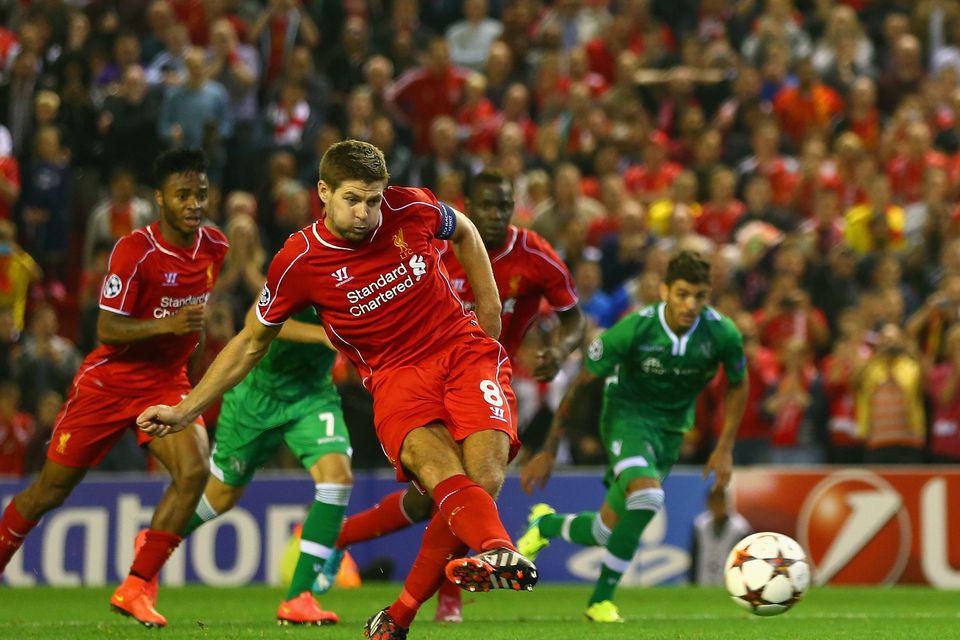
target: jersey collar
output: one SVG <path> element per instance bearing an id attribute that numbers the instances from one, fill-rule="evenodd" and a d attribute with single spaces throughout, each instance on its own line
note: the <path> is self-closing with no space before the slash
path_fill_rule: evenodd
<path id="1" fill-rule="evenodd" d="M 658 316 L 663 329 L 671 341 L 672 345 L 671 353 L 675 356 L 685 356 L 689 339 L 699 325 L 700 319 L 699 314 L 690 328 L 684 335 L 678 337 L 670 327 L 667 322 L 665 315 L 666 302 L 661 302 L 658 306 Z"/>
<path id="2" fill-rule="evenodd" d="M 496 253 L 489 256 L 492 263 L 508 255 L 513 249 L 519 235 L 518 230 L 514 225 L 509 225 L 507 239 L 503 247 Z"/>

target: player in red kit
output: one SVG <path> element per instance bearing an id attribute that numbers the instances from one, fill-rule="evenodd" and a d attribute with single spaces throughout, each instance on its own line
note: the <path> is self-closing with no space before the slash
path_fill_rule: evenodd
<path id="1" fill-rule="evenodd" d="M 553 379 L 570 353 L 582 343 L 585 325 L 569 271 L 546 240 L 531 230 L 519 228 L 510 224 L 514 208 L 513 190 L 509 181 L 497 170 L 485 170 L 472 178 L 467 203 L 467 213 L 478 229 L 490 259 L 502 306 L 502 328 L 499 340 L 511 358 L 515 357 L 528 330 L 538 317 L 541 303 L 545 300 L 560 318 L 560 328 L 553 345 L 539 351 L 533 376 L 538 381 L 547 382 Z M 337 552 L 329 567 L 324 567 L 323 591 L 333 584 L 343 550 L 350 545 L 404 529 L 431 516 L 433 504 L 430 496 L 408 487 L 386 496 L 376 506 L 346 519 L 337 542 Z M 447 270 L 452 285 L 468 310 L 476 302 L 463 269 L 449 243 L 445 241 L 441 245 L 442 261 Z M 444 583 L 440 589 L 436 620 L 448 622 L 462 621 L 460 591 Z"/>
<path id="2" fill-rule="evenodd" d="M 416 479 L 439 507 L 427 528 L 421 548 L 398 599 L 367 621 L 364 634 L 378 640 L 404 637 L 421 604 L 432 596 L 445 575 L 465 588 L 484 591 L 494 588 L 531 589 L 538 579 L 536 567 L 518 553 L 502 524 L 493 498 L 502 484 L 507 462 L 519 449 L 509 358 L 494 337 L 499 336 L 501 304 L 480 234 L 466 216 L 439 202 L 428 190 L 386 186 L 388 175 L 382 152 L 368 143 L 350 140 L 331 145 L 321 160 L 318 193 L 325 206 L 324 219 L 292 235 L 271 262 L 256 316 L 221 352 L 192 392 L 176 406 L 149 406 L 137 420 L 143 430 L 157 436 L 179 431 L 229 388 L 238 383 L 264 354 L 285 320 L 298 310 L 314 306 L 333 344 L 353 362 L 374 399 L 375 426 L 380 441 L 400 480 Z M 476 297 L 475 311 L 465 311 L 446 277 L 434 239 L 451 239 Z M 464 559 L 468 547 L 479 553 Z"/>
<path id="3" fill-rule="evenodd" d="M 160 221 L 120 238 L 112 252 L 102 289 L 97 330 L 101 346 L 92 351 L 81 365 L 54 426 L 45 464 L 35 481 L 10 502 L 0 520 L 0 572 L 42 515 L 63 503 L 91 467 L 95 467 L 136 420 L 145 403 L 176 403 L 191 390 L 187 375 L 187 361 L 197 349 L 203 325 L 204 308 L 228 247 L 225 237 L 216 229 L 201 226 L 208 202 L 207 160 L 201 151 L 181 149 L 164 153 L 156 160 L 156 199 L 160 212 Z M 201 420 L 195 416 L 172 438 L 156 439 L 138 430 L 138 439 L 169 470 L 173 480 L 155 510 L 144 544 L 137 551 L 128 576 L 110 599 L 111 608 L 152 628 L 167 625 L 146 589 L 180 541 L 180 532 L 189 520 L 204 489 L 208 473 L 209 442 Z"/>

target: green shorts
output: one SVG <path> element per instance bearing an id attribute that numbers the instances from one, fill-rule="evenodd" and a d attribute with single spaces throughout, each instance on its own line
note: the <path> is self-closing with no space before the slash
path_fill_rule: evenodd
<path id="1" fill-rule="evenodd" d="M 248 384 L 242 383 L 225 395 L 217 425 L 214 444 L 211 454 L 211 474 L 229 486 L 246 486 L 258 468 L 276 453 L 283 441 L 307 470 L 323 456 L 334 452 L 352 456 L 349 434 L 343 416 L 339 396 L 333 388 L 329 393 L 305 398 L 295 402 L 282 401 L 258 391 Z"/>
<path id="2" fill-rule="evenodd" d="M 609 461 L 604 481 L 608 488 L 606 502 L 619 514 L 624 508 L 626 489 L 630 481 L 639 478 L 651 478 L 662 482 L 679 458 L 684 437 L 684 431 L 664 428 L 662 423 L 651 417 L 638 417 L 639 410 L 635 407 L 620 407 L 607 403 L 604 407 L 601 419 L 601 433 Z"/>

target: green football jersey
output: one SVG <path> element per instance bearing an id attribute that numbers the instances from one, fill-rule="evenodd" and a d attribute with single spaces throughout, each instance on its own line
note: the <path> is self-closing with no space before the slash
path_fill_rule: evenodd
<path id="1" fill-rule="evenodd" d="M 336 393 L 331 377 L 331 371 L 337 353 L 322 344 L 309 344 L 275 339 L 263 358 L 243 381 L 257 390 L 278 399 L 293 402 L 301 399 L 326 393 Z M 290 317 L 295 320 L 306 323 L 320 325 L 321 321 L 313 309 L 309 307 Z"/>
<path id="2" fill-rule="evenodd" d="M 710 307 L 705 307 L 689 331 L 679 337 L 669 328 L 665 316 L 665 302 L 646 307 L 623 318 L 589 345 L 585 368 L 595 375 L 608 377 L 604 401 L 634 407 L 638 419 L 658 423 L 662 429 L 684 431 L 692 427 L 696 397 L 713 377 L 722 363 L 728 378 L 732 384 L 740 383 L 746 372 L 742 337 L 730 319 Z"/>

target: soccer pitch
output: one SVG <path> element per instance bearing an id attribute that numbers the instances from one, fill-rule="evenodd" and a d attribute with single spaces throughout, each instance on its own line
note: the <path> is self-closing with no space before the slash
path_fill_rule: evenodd
<path id="1" fill-rule="evenodd" d="M 426 604 L 411 632 L 410 639 L 503 640 L 699 639 L 839 639 L 852 638 L 922 640 L 960 637 L 960 593 L 920 588 L 813 588 L 793 610 L 775 618 L 757 618 L 738 609 L 721 589 L 684 587 L 619 590 L 618 602 L 627 622 L 621 625 L 600 625 L 587 622 L 582 616 L 590 585 L 544 586 L 531 593 L 464 594 L 466 623 L 458 625 L 432 623 L 434 604 Z M 357 589 L 330 592 L 322 603 L 340 615 L 340 625 L 325 627 L 277 627 L 273 616 L 283 591 L 267 587 L 229 588 L 194 587 L 161 589 L 159 609 L 169 620 L 169 626 L 161 631 L 147 629 L 108 610 L 109 588 L 0 588 L 0 638 L 53 640 L 139 638 L 159 635 L 165 640 L 183 639 L 246 638 L 361 638 L 364 620 L 395 598 L 400 585 L 378 583 Z"/>

